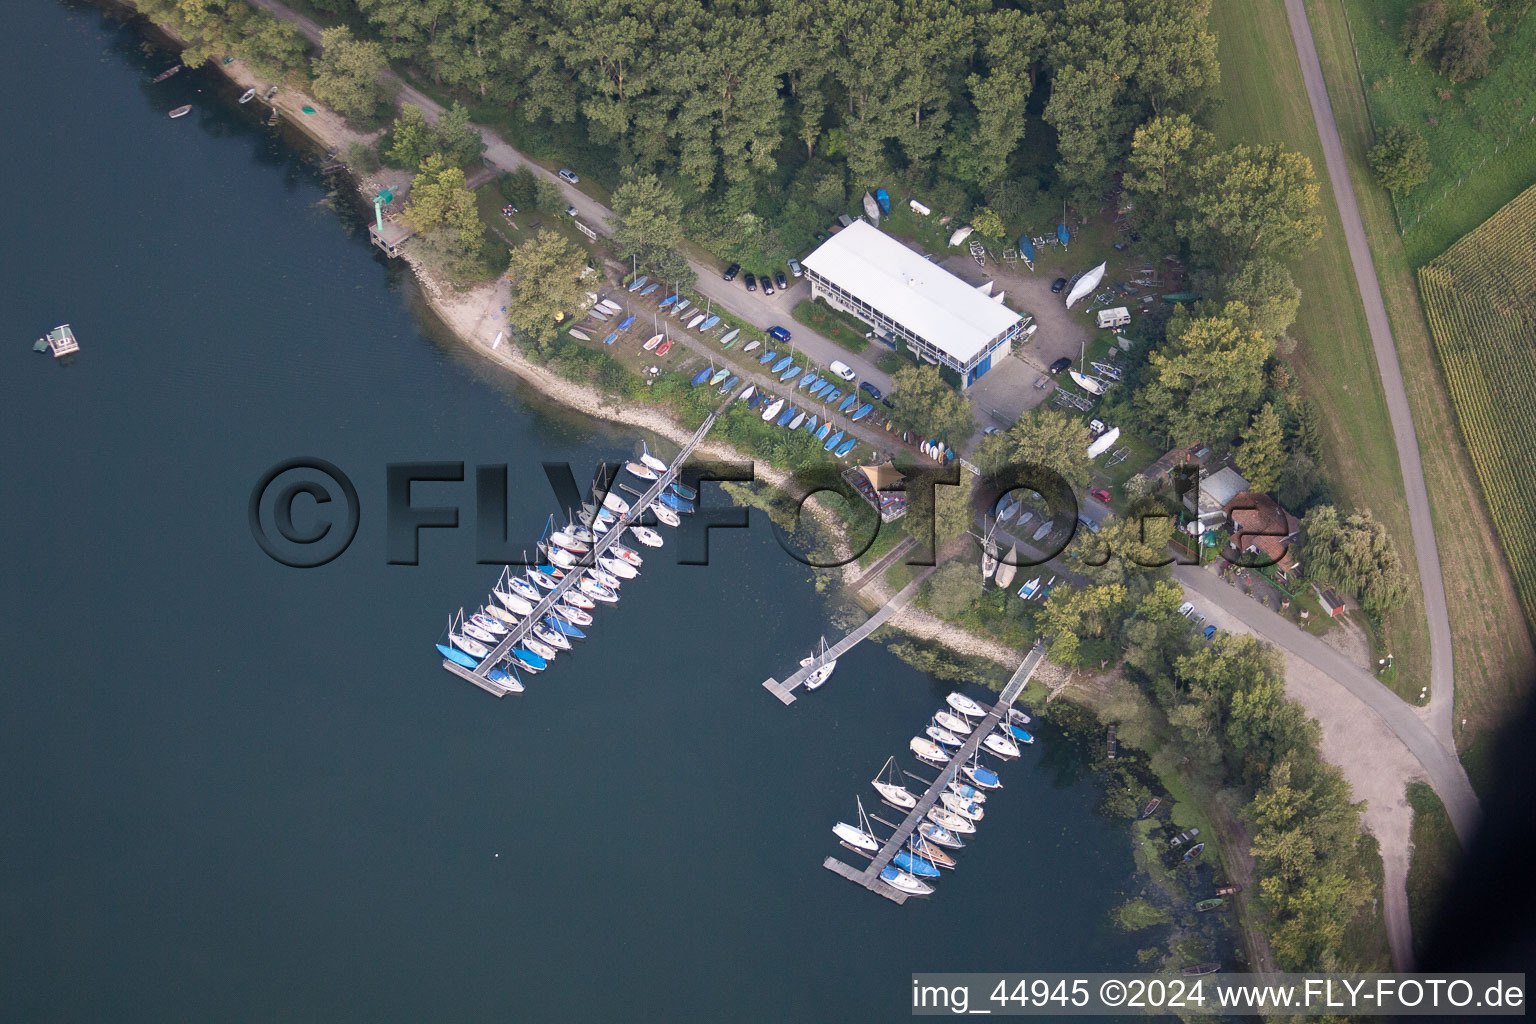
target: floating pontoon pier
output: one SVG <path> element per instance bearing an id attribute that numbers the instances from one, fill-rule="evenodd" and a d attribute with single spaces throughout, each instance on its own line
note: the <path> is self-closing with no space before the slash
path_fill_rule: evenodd
<path id="1" fill-rule="evenodd" d="M 595 537 L 590 554 L 583 556 L 582 566 L 567 572 L 552 590 L 545 591 L 530 613 L 504 635 L 486 657 L 480 660 L 476 668 L 470 669 L 445 658 L 442 663 L 445 669 L 498 697 L 505 696 L 512 689 L 489 677 L 490 672 L 504 662 L 513 648 L 522 644 L 534 626 L 556 610 L 562 596 L 578 584 L 585 575 L 584 567 L 597 564 L 597 560 L 626 532 L 623 523 Z M 736 399 L 733 397 L 709 415 L 667 468 L 633 505 L 635 522 L 676 479 L 686 461 L 712 427 L 725 407 Z"/>
<path id="2" fill-rule="evenodd" d="M 39 339 L 38 350 L 47 349 L 56 358 L 75 353 L 79 351 L 79 346 L 70 324 L 63 324 L 49 331 L 44 338 Z"/>
<path id="3" fill-rule="evenodd" d="M 1008 711 L 1044 657 L 1044 646 L 1037 643 L 1014 673 L 994 706 L 966 738 L 892 835 L 874 856 L 868 866 L 861 869 L 851 866 L 835 857 L 827 857 L 822 866 L 900 905 L 909 897 L 880 879 L 881 872 L 902 849 L 959 770 L 980 748 L 984 740 L 1007 715 Z"/>

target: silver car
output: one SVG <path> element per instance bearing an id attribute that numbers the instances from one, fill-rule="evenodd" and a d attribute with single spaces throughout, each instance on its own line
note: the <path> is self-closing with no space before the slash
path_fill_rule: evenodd
<path id="1" fill-rule="evenodd" d="M 573 171 L 567 168 L 563 168 L 558 171 L 558 177 L 567 183 L 575 185 L 579 183 L 579 176 Z"/>

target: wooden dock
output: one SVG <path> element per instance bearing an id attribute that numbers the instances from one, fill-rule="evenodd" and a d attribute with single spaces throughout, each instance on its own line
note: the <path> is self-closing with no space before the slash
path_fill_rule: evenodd
<path id="1" fill-rule="evenodd" d="M 908 895 L 893 888 L 879 878 L 880 873 L 904 847 L 930 809 L 937 804 L 948 783 L 978 750 L 986 737 L 998 726 L 1044 657 L 1044 644 L 1037 643 L 1012 676 L 995 704 L 957 750 L 916 804 L 865 868 L 855 868 L 834 857 L 825 858 L 824 867 L 898 904 L 904 903 Z"/>
<path id="2" fill-rule="evenodd" d="M 936 570 L 937 566 L 928 566 L 866 621 L 829 649 L 826 658 L 837 659 L 871 634 L 911 601 L 924 581 Z M 794 704 L 796 698 L 793 691 L 803 684 L 812 671 L 824 662 L 825 658 L 817 658 L 809 665 L 803 666 L 782 683 L 771 677 L 763 681 L 763 686 L 786 705 Z"/>
<path id="3" fill-rule="evenodd" d="M 535 624 L 551 613 L 564 594 L 579 583 L 585 575 L 584 569 L 597 564 L 597 558 L 614 545 L 625 532 L 624 525 L 617 525 L 606 533 L 596 536 L 590 553 L 581 557 L 576 570 L 568 571 L 552 590 L 545 591 L 531 612 L 505 634 L 487 656 L 472 670 L 444 658 L 442 662 L 443 668 L 500 698 L 512 690 L 489 678 L 489 671 L 506 661 L 513 647 L 523 642 Z M 709 415 L 668 467 L 648 489 L 634 502 L 632 509 L 635 518 L 626 522 L 635 522 L 676 478 L 688 458 L 700 443 L 729 403 L 734 400 L 733 396 Z"/>

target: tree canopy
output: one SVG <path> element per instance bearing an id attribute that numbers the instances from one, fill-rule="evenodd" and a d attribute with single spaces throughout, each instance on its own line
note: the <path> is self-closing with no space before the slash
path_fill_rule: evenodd
<path id="1" fill-rule="evenodd" d="M 512 280 L 512 294 L 507 316 L 509 323 L 541 346 L 553 340 L 562 326 L 581 308 L 587 289 L 582 276 L 587 266 L 586 255 L 564 236 L 546 229 L 511 252 L 508 273 Z"/>
<path id="2" fill-rule="evenodd" d="M 1272 403 L 1266 402 L 1250 422 L 1237 453 L 1236 464 L 1249 483 L 1250 490 L 1267 494 L 1275 489 L 1286 461 L 1283 432 L 1281 420 Z"/>
<path id="3" fill-rule="evenodd" d="M 1179 227 L 1193 249 L 1219 266 L 1233 267 L 1262 254 L 1291 257 L 1321 237 L 1322 221 L 1316 210 L 1319 188 L 1309 158 L 1276 145 L 1238 146 L 1208 156 L 1193 168 L 1190 197 Z"/>
<path id="4" fill-rule="evenodd" d="M 322 53 L 313 63 L 313 92 L 317 100 L 348 118 L 362 118 L 371 115 L 385 95 L 378 76 L 386 64 L 384 49 L 380 44 L 371 40 L 357 40 L 346 26 L 324 29 L 321 38 Z"/>
<path id="5" fill-rule="evenodd" d="M 1181 309 L 1169 322 L 1165 341 L 1148 356 L 1148 367 L 1133 403 L 1148 423 L 1175 445 L 1230 438 L 1236 434 L 1257 402 L 1264 385 L 1264 365 L 1273 353 L 1274 342 L 1250 324 L 1245 307 L 1231 305 L 1212 315 L 1197 315 Z"/>
<path id="6" fill-rule="evenodd" d="M 1386 130 L 1377 144 L 1370 150 L 1369 159 L 1378 182 L 1390 191 L 1400 195 L 1411 191 L 1426 180 L 1432 168 L 1427 140 L 1416 130 L 1407 124 L 1396 124 Z"/>
<path id="7" fill-rule="evenodd" d="M 975 454 L 978 464 L 990 473 L 997 473 L 1011 466 L 1033 466 L 1054 473 L 1077 491 L 1087 484 L 1089 468 L 1086 452 L 1089 441 L 1087 429 L 1081 420 L 1059 409 L 1040 406 L 1020 417 L 1008 430 L 990 435 L 978 446 Z"/>
<path id="8" fill-rule="evenodd" d="M 925 365 L 900 369 L 892 377 L 889 417 L 896 429 L 914 432 L 929 439 L 942 439 L 956 445 L 968 438 L 974 429 L 973 408 L 971 401 L 945 382 L 935 366 Z"/>
<path id="9" fill-rule="evenodd" d="M 1303 567 L 1308 577 L 1353 593 L 1367 612 L 1378 617 L 1401 603 L 1407 592 L 1407 576 L 1400 558 L 1383 525 L 1367 511 L 1341 515 L 1333 505 L 1318 505 L 1303 518 Z"/>
<path id="10" fill-rule="evenodd" d="M 612 234 L 615 255 L 626 261 L 635 261 L 641 269 L 660 271 L 667 263 L 667 256 L 679 248 L 684 238 L 682 202 L 655 174 L 644 174 L 624 183 L 613 194 L 612 205 L 617 219 Z"/>

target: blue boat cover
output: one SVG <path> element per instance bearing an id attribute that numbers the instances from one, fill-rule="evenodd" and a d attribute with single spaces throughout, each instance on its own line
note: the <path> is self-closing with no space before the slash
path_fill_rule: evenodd
<path id="1" fill-rule="evenodd" d="M 678 297 L 676 294 L 671 294 L 663 299 L 659 304 L 659 308 L 665 308 L 677 301 Z"/>
<path id="2" fill-rule="evenodd" d="M 699 371 L 692 381 L 692 385 L 696 386 L 701 384 L 712 375 L 713 370 L 707 368 Z"/>
<path id="3" fill-rule="evenodd" d="M 1069 243 L 1070 239 L 1070 233 L 1066 224 L 1063 222 L 1058 225 L 1057 232 L 1057 237 L 1061 244 L 1065 245 Z"/>
<path id="4" fill-rule="evenodd" d="M 719 315 L 710 315 L 700 326 L 700 331 L 706 331 L 717 325 L 720 321 Z"/>
<path id="5" fill-rule="evenodd" d="M 987 768 L 977 767 L 974 771 L 975 776 L 981 780 L 989 784 L 998 784 L 1000 780 L 996 773 Z"/>
<path id="6" fill-rule="evenodd" d="M 527 666 L 537 669 L 541 669 L 547 666 L 547 661 L 539 655 L 525 648 L 516 647 L 511 650 L 512 655 Z"/>
<path id="7" fill-rule="evenodd" d="M 838 405 L 838 411 L 844 413 L 855 405 L 857 401 L 857 397 L 856 393 L 851 393 Z"/>
<path id="8" fill-rule="evenodd" d="M 830 432 L 831 426 L 831 422 L 825 422 L 814 435 L 816 440 L 820 441 L 825 439 Z"/>
<path id="9" fill-rule="evenodd" d="M 852 421 L 857 422 L 868 415 L 873 409 L 872 404 L 865 404 L 856 411 L 852 417 Z"/>
<path id="10" fill-rule="evenodd" d="M 857 445 L 857 439 L 850 438 L 839 447 L 834 454 L 839 457 L 845 456 Z"/>
<path id="11" fill-rule="evenodd" d="M 780 378 L 781 382 L 786 382 L 801 373 L 800 367 L 792 365 L 781 374 Z"/>
<path id="12" fill-rule="evenodd" d="M 803 429 L 808 433 L 814 434 L 820 418 L 816 415 L 812 415 L 807 422 L 803 425 Z"/>
<path id="13" fill-rule="evenodd" d="M 775 423 L 779 426 L 786 426 L 793 418 L 797 411 L 797 409 L 794 405 L 790 405 L 785 409 Z"/>
<path id="14" fill-rule="evenodd" d="M 829 393 L 825 393 L 821 396 L 823 401 L 829 403 L 835 402 L 842 394 L 841 390 L 833 388 Z"/>
<path id="15" fill-rule="evenodd" d="M 926 859 L 914 855 L 905 850 L 896 855 L 894 861 L 897 866 L 915 876 L 929 878 L 938 877 L 939 869 Z"/>
<path id="16" fill-rule="evenodd" d="M 764 396 L 760 393 L 755 393 L 749 398 L 747 403 L 749 410 L 755 410 L 762 400 Z"/>
<path id="17" fill-rule="evenodd" d="M 637 317 L 630 315 L 621 322 L 618 327 L 618 331 L 622 332 L 628 330 L 634 323 Z"/>
<path id="18" fill-rule="evenodd" d="M 678 496 L 690 501 L 697 500 L 698 494 L 696 489 L 687 485 L 677 482 L 670 483 L 670 490 Z"/>
<path id="19" fill-rule="evenodd" d="M 1028 235 L 1024 234 L 1019 237 L 1018 246 L 1021 254 L 1028 262 L 1034 263 L 1036 256 L 1036 252 L 1032 241 Z"/>
<path id="20" fill-rule="evenodd" d="M 611 345 L 617 340 L 618 332 L 611 332 L 604 340 L 604 345 Z"/>
<path id="21" fill-rule="evenodd" d="M 768 351 L 759 360 L 760 364 L 765 365 L 775 359 L 777 355 L 777 353 L 773 351 Z"/>
<path id="22" fill-rule="evenodd" d="M 771 372 L 778 374 L 793 361 L 793 356 L 788 355 L 781 358 L 773 367 Z"/>
<path id="23" fill-rule="evenodd" d="M 478 661 L 470 655 L 449 646 L 437 643 L 436 648 L 448 659 L 466 668 L 472 669 L 478 666 Z"/>
<path id="24" fill-rule="evenodd" d="M 824 450 L 829 452 L 841 442 L 844 436 L 844 432 L 839 430 L 827 440 L 824 446 Z"/>
<path id="25" fill-rule="evenodd" d="M 1033 743 L 1033 738 L 1030 733 L 1016 725 L 1009 724 L 1008 728 L 1014 737 L 1023 742 L 1028 743 Z"/>
<path id="26" fill-rule="evenodd" d="M 812 382 L 815 378 L 815 371 L 808 369 L 798 383 L 797 387 L 803 387 Z"/>

